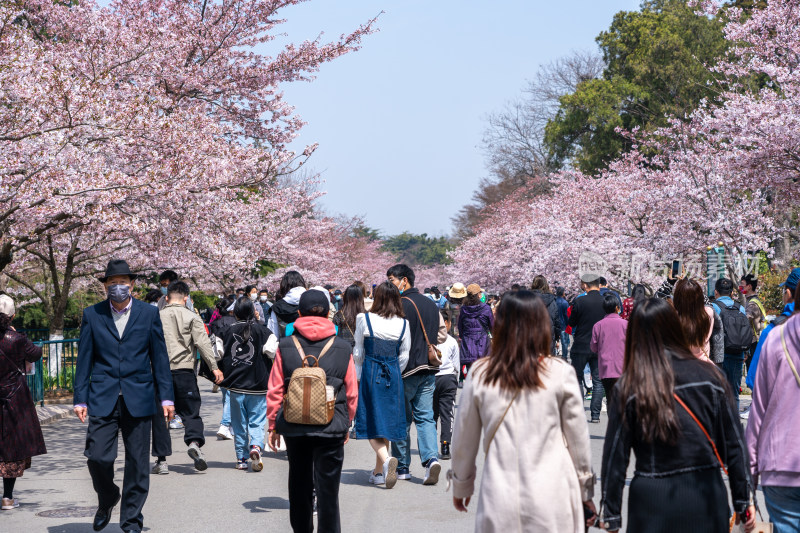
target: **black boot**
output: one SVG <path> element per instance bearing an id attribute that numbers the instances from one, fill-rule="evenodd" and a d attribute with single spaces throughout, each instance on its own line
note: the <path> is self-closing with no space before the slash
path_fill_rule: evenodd
<path id="1" fill-rule="evenodd" d="M 441 444 L 441 451 L 440 458 L 443 460 L 447 460 L 451 459 L 450 446 L 448 442 L 444 441 Z"/>

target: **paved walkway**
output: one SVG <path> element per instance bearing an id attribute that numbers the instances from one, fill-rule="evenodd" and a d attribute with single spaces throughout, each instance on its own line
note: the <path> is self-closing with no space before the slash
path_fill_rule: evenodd
<path id="1" fill-rule="evenodd" d="M 203 403 L 202 414 L 206 424 L 207 443 L 204 449 L 210 468 L 204 473 L 196 472 L 186 454 L 181 431 L 172 429 L 174 455 L 169 459 L 170 475 L 152 476 L 150 493 L 143 512 L 146 531 L 161 533 L 183 533 L 197 531 L 221 531 L 229 533 L 260 530 L 289 531 L 287 479 L 288 469 L 285 453 L 266 453 L 264 470 L 260 473 L 235 471 L 233 441 L 217 441 L 215 435 L 221 411 L 221 394 L 212 394 L 209 382 L 201 380 Z M 96 502 L 83 453 L 86 426 L 72 416 L 45 426 L 43 430 L 49 453 L 33 459 L 33 467 L 17 482 L 15 494 L 21 501 L 21 507 L 13 511 L 0 511 L 0 532 L 84 533 L 92 531 L 91 524 Z M 443 476 L 438 486 L 426 487 L 421 485 L 424 470 L 415 455 L 411 482 L 401 481 L 390 491 L 369 485 L 368 479 L 375 457 L 366 441 L 351 441 L 346 447 L 340 499 L 343 531 L 357 532 L 378 530 L 389 531 L 433 531 L 443 533 L 471 531 L 473 527 L 475 500 L 470 513 L 462 515 L 453 509 Z M 606 418 L 603 412 L 601 424 L 589 424 L 595 472 L 599 472 Z M 117 508 L 106 531 L 119 533 Z M 117 483 L 121 485 L 123 462 L 117 460 Z M 443 474 L 449 467 L 449 461 L 443 461 Z M 598 503 L 600 486 L 596 487 Z M 120 441 L 120 457 L 124 449 Z M 483 459 L 479 458 L 479 472 Z"/>

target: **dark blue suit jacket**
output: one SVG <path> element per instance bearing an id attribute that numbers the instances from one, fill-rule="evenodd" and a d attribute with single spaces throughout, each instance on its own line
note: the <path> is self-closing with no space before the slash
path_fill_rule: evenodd
<path id="1" fill-rule="evenodd" d="M 156 415 L 155 383 L 158 387 L 160 400 L 174 400 L 171 372 L 158 308 L 134 299 L 127 325 L 120 340 L 113 318 L 109 300 L 105 300 L 84 310 L 80 334 L 78 358 L 74 381 L 74 405 L 87 404 L 89 416 L 107 416 L 112 412 L 121 391 L 128 411 L 135 418 Z"/>

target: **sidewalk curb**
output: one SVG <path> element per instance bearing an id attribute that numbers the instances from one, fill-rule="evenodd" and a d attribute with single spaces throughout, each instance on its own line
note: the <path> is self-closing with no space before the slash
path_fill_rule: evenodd
<path id="1" fill-rule="evenodd" d="M 62 419 L 73 415 L 73 411 L 72 406 L 69 406 L 61 404 L 53 404 L 55 405 L 36 406 L 36 409 L 40 425 L 46 425 L 54 423 Z"/>

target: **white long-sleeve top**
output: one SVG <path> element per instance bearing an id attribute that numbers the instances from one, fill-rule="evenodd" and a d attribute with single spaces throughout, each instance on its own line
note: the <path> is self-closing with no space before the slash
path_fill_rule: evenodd
<path id="1" fill-rule="evenodd" d="M 401 373 L 405 370 L 408 363 L 411 344 L 409 325 L 405 319 L 398 317 L 394 317 L 387 319 L 373 313 L 369 313 L 370 321 L 375 338 L 391 341 L 397 341 L 403 331 L 405 321 L 405 329 L 401 343 L 398 361 Z M 364 338 L 370 336 L 364 312 L 356 316 L 356 328 L 354 334 L 355 345 L 353 351 L 353 356 L 357 377 L 360 381 L 365 354 L 364 347 Z"/>
<path id="2" fill-rule="evenodd" d="M 447 340 L 436 347 L 441 351 L 442 363 L 436 375 L 437 376 L 443 376 L 452 374 L 458 376 L 460 369 L 460 348 L 457 340 L 452 335 L 447 335 Z"/>

